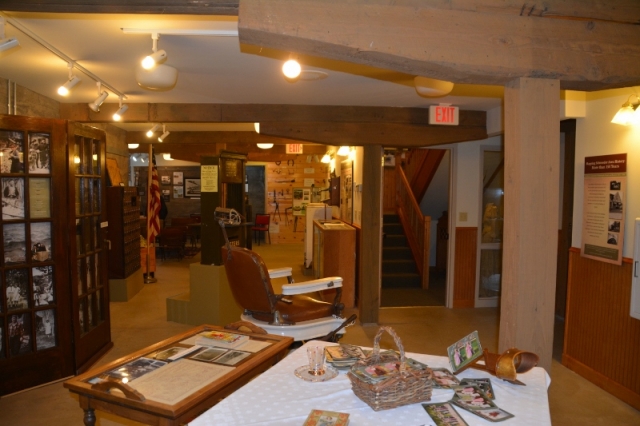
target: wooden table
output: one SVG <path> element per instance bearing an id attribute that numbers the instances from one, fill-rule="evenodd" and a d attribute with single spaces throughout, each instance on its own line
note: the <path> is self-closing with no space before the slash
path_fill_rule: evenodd
<path id="1" fill-rule="evenodd" d="M 268 346 L 248 356 L 233 366 L 223 366 L 229 370 L 209 384 L 190 393 L 178 402 L 171 404 L 163 403 L 148 399 L 142 394 L 134 389 L 136 380 L 132 380 L 129 385 L 123 384 L 121 380 L 111 378 L 106 380 L 108 372 L 113 372 L 124 365 L 137 360 L 159 358 L 158 353 L 177 346 L 186 348 L 193 347 L 194 336 L 204 331 L 222 329 L 216 326 L 203 325 L 148 347 L 103 366 L 89 371 L 65 382 L 64 386 L 74 393 L 78 394 L 80 406 L 84 411 L 84 425 L 95 426 L 96 418 L 95 413 L 96 409 L 150 425 L 178 425 L 187 423 L 248 382 L 254 377 L 267 370 L 285 356 L 293 340 L 289 337 L 246 333 L 254 343 L 267 342 Z M 165 366 L 191 365 L 216 367 L 215 360 L 211 362 L 198 361 L 188 358 L 199 352 L 195 352 L 179 360 L 168 362 Z M 150 373 L 150 377 L 159 377 L 151 373 L 161 373 L 163 366 Z M 236 349 L 242 350 L 242 346 Z"/>

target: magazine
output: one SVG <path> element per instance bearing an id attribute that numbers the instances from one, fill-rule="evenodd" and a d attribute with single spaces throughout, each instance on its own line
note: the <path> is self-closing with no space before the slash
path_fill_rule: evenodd
<path id="1" fill-rule="evenodd" d="M 249 336 L 247 335 L 218 331 L 209 331 L 200 334 L 195 341 L 195 345 L 208 346 L 214 346 L 228 348 L 234 348 L 249 340 Z"/>

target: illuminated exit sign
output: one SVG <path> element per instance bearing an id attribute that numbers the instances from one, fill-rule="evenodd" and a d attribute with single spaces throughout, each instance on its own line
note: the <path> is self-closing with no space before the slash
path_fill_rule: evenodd
<path id="1" fill-rule="evenodd" d="M 446 105 L 438 105 L 434 106 L 429 106 L 429 124 L 444 125 L 459 125 L 459 108 L 454 106 Z"/>
<path id="2" fill-rule="evenodd" d="M 303 152 L 303 145 L 301 144 L 286 144 L 286 154 L 302 154 Z"/>

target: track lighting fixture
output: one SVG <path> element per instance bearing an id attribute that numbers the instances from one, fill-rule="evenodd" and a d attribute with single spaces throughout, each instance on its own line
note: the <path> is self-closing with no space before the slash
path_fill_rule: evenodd
<path id="1" fill-rule="evenodd" d="M 69 73 L 68 79 L 63 85 L 58 88 L 58 94 L 62 96 L 68 96 L 71 90 L 76 84 L 80 82 L 79 78 L 73 74 L 73 69 L 74 65 L 70 62 L 68 65 L 68 75 Z"/>
<path id="2" fill-rule="evenodd" d="M 5 29 L 4 31 L 5 22 L 4 17 L 0 17 L 0 51 L 4 51 L 19 46 L 19 41 L 14 37 L 9 38 L 5 38 Z"/>
<path id="3" fill-rule="evenodd" d="M 296 80 L 300 75 L 301 71 L 301 67 L 297 60 L 293 59 L 289 59 L 289 60 L 285 62 L 282 68 L 282 71 L 285 77 L 290 80 Z"/>
<path id="4" fill-rule="evenodd" d="M 615 115 L 611 122 L 615 124 L 625 125 L 630 125 L 635 124 L 640 125 L 640 97 L 635 94 L 631 94 L 625 103 L 621 107 Z M 636 100 L 635 104 L 631 102 L 631 96 L 635 96 Z"/>
<path id="5" fill-rule="evenodd" d="M 93 102 L 88 104 L 89 108 L 95 112 L 99 112 L 100 111 L 100 107 L 104 102 L 108 96 L 108 92 L 104 91 L 101 90 L 101 82 L 97 82 L 98 92 L 98 96 Z"/>
<path id="6" fill-rule="evenodd" d="M 137 157 L 134 155 L 131 157 L 133 162 L 137 162 Z"/>
<path id="7" fill-rule="evenodd" d="M 146 132 L 146 134 L 147 138 L 151 138 L 155 132 L 159 130 L 161 127 L 161 125 L 159 124 L 155 124 L 151 129 Z"/>
<path id="8" fill-rule="evenodd" d="M 172 161 L 175 159 L 171 158 L 171 154 L 170 153 L 166 153 L 164 154 L 163 155 L 163 159 L 168 161 Z"/>
<path id="9" fill-rule="evenodd" d="M 167 57 L 166 51 L 157 49 L 157 42 L 159 38 L 159 33 L 152 33 L 152 37 L 153 45 L 152 49 L 153 53 L 147 56 L 142 60 L 141 64 L 144 69 L 148 70 L 154 68 L 158 64 L 162 62 L 166 61 Z"/>
<path id="10" fill-rule="evenodd" d="M 331 156 L 328 152 L 324 154 L 320 161 L 322 162 L 320 163 L 326 163 L 324 164 L 330 163 L 331 159 Z"/>
<path id="11" fill-rule="evenodd" d="M 122 117 L 122 116 L 128 109 L 128 105 L 124 104 L 123 106 L 122 102 L 124 98 L 120 97 L 119 104 L 119 109 L 114 113 L 112 117 L 114 121 L 120 121 Z"/>
<path id="12" fill-rule="evenodd" d="M 163 123 L 162 129 L 163 127 L 163 132 L 162 134 L 158 139 L 159 142 L 163 142 L 166 138 L 167 137 L 169 136 L 170 132 L 166 130 L 166 127 Z"/>
<path id="13" fill-rule="evenodd" d="M 258 143 L 257 146 L 258 148 L 263 149 L 268 149 L 272 148 L 274 144 L 272 143 Z"/>

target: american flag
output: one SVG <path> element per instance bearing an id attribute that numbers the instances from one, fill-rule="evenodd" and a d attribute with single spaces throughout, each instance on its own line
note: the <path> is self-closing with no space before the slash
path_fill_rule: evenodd
<path id="1" fill-rule="evenodd" d="M 155 237 L 160 233 L 160 219 L 159 215 L 161 207 L 161 196 L 159 186 L 159 181 L 155 158 L 155 154 L 151 154 L 152 161 L 151 181 L 149 187 L 149 195 L 150 199 L 148 205 L 148 242 L 152 244 L 155 240 Z"/>

